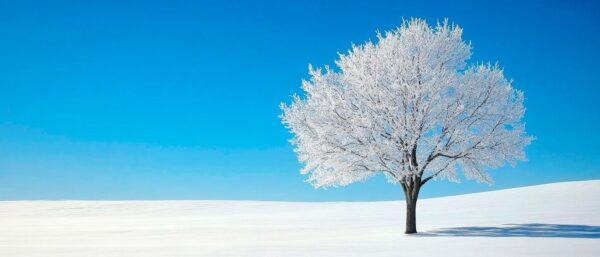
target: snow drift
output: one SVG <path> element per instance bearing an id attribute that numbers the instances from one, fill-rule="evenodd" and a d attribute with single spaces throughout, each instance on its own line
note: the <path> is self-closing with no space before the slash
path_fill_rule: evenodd
<path id="1" fill-rule="evenodd" d="M 402 201 L 384 202 L 343 202 L 307 203 L 243 201 L 0 201 L 0 256 L 8 257 L 65 256 L 326 256 L 576 256 L 597 256 L 600 251 L 600 180 L 558 183 L 465 195 L 419 200 L 418 211 L 419 235 L 403 235 L 405 205 Z"/>

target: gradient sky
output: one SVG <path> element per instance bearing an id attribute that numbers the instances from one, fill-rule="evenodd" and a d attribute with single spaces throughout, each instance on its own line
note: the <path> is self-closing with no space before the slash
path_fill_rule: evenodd
<path id="1" fill-rule="evenodd" d="M 517 88 L 525 91 L 527 132 L 537 138 L 526 150 L 530 161 L 491 171 L 496 183 L 492 186 L 464 180 L 459 184 L 441 181 L 430 183 L 421 192 L 426 197 L 490 190 L 559 181 L 600 179 L 600 32 L 599 6 L 592 1 L 523 1 L 482 3 L 478 1 L 277 1 L 269 2 L 247 1 L 1 1 L 0 6 L 0 199 L 242 199 L 308 201 L 346 200 L 350 201 L 403 199 L 399 185 L 387 184 L 382 176 L 343 188 L 313 189 L 298 172 L 300 167 L 287 140 L 291 137 L 278 120 L 279 103 L 300 92 L 300 80 L 307 77 L 308 63 L 318 66 L 333 63 L 337 52 L 345 52 L 353 43 L 361 43 L 375 37 L 375 32 L 395 28 L 404 18 L 419 17 L 432 22 L 445 18 L 464 27 L 464 38 L 474 45 L 473 62 L 498 62 Z"/>

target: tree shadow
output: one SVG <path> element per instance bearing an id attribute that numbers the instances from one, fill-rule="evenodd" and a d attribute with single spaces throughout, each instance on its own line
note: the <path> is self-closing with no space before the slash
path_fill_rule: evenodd
<path id="1" fill-rule="evenodd" d="M 483 227 L 479 226 L 463 227 L 445 228 L 419 233 L 420 236 L 444 236 L 467 237 L 548 237 L 571 238 L 600 238 L 600 226 L 578 225 L 556 224 L 547 224 L 532 223 L 528 224 L 505 224 L 499 227 Z"/>

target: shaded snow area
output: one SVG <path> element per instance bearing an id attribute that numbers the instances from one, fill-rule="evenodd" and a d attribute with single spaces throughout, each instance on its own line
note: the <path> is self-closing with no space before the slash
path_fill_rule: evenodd
<path id="1" fill-rule="evenodd" d="M 0 201 L 0 257 L 105 256 L 163 256 L 167 257 L 190 256 L 407 256 L 600 256 L 600 180 L 590 181 L 559 183 L 474 194 L 420 200 L 417 213 L 419 235 L 404 235 L 404 202 L 367 202 L 351 203 L 343 202 L 309 203 L 241 201 Z"/>

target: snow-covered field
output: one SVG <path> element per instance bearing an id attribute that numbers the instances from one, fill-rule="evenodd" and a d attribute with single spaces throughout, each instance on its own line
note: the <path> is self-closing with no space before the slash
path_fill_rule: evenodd
<path id="1" fill-rule="evenodd" d="M 404 235 L 404 202 L 372 202 L 350 203 L 344 202 L 306 203 L 239 201 L 0 201 L 0 257 L 71 256 L 134 256 L 139 257 L 162 256 L 168 257 L 189 256 L 447 256 L 600 256 L 600 180 L 593 181 L 569 182 L 458 196 L 420 200 L 418 208 L 418 221 L 419 235 Z"/>

